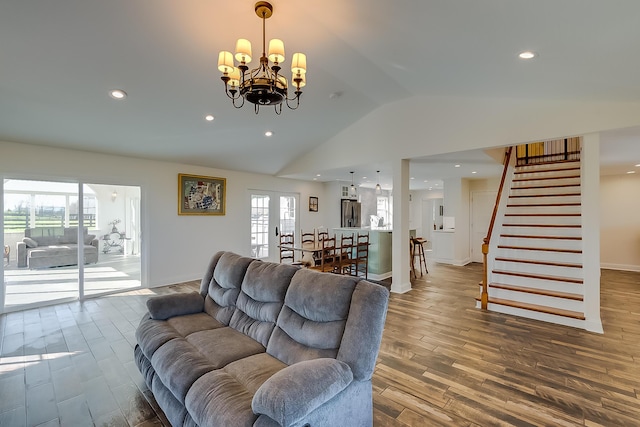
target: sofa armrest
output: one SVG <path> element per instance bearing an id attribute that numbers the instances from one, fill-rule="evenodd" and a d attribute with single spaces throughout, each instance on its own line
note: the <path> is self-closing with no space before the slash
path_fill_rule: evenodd
<path id="1" fill-rule="evenodd" d="M 17 261 L 17 266 L 20 267 L 26 267 L 27 265 L 27 248 L 26 243 L 22 242 L 17 242 L 17 249 L 16 253 Z"/>
<path id="2" fill-rule="evenodd" d="M 348 386 L 353 380 L 353 375 L 350 368 L 346 363 L 331 358 L 323 358 L 300 362 L 286 367 L 269 378 L 256 392 L 252 401 L 252 408 L 255 414 L 264 414 L 284 426 L 292 424 L 302 419 L 311 412 L 334 397 Z"/>
<path id="3" fill-rule="evenodd" d="M 204 298 L 201 294 L 194 292 L 187 293 L 166 295 L 151 298 L 146 301 L 147 308 L 152 319 L 157 320 L 165 320 L 169 318 L 178 316 L 198 313 L 204 311 Z"/>
<path id="4" fill-rule="evenodd" d="M 91 240 L 90 245 L 95 247 L 95 248 L 99 249 L 99 239 L 97 238 L 95 238 Z"/>

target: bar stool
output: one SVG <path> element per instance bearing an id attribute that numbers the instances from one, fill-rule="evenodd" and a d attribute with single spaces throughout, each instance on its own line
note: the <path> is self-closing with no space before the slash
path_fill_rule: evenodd
<path id="1" fill-rule="evenodd" d="M 413 249 L 411 256 L 412 258 L 412 265 L 414 265 L 415 259 L 417 256 L 421 274 L 421 278 L 423 276 L 422 265 L 424 265 L 425 271 L 428 275 L 428 269 L 427 269 L 425 253 L 423 244 L 427 242 L 427 241 L 421 238 L 411 238 L 411 241 Z"/>

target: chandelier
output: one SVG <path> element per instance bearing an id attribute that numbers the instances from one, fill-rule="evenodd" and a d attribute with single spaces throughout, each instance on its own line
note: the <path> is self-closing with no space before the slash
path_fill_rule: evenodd
<path id="1" fill-rule="evenodd" d="M 285 59 L 284 44 L 282 40 L 276 39 L 270 40 L 268 54 L 265 53 L 265 20 L 273 15 L 273 8 L 271 4 L 265 1 L 260 1 L 255 4 L 255 14 L 262 19 L 262 53 L 259 66 L 250 70 L 248 66 L 252 59 L 251 44 L 247 39 L 238 39 L 236 45 L 235 59 L 239 65 L 235 66 L 233 53 L 226 51 L 220 51 L 218 61 L 218 68 L 223 74 L 221 78 L 225 85 L 225 92 L 231 100 L 235 108 L 242 108 L 246 100 L 254 105 L 255 113 L 259 113 L 260 106 L 273 106 L 277 115 L 281 114 L 283 102 L 292 110 L 298 109 L 302 89 L 306 84 L 306 55 L 302 53 L 294 53 L 291 65 L 293 90 L 295 88 L 292 99 L 288 96 L 289 85 L 286 78 L 280 74 L 281 66 Z"/>

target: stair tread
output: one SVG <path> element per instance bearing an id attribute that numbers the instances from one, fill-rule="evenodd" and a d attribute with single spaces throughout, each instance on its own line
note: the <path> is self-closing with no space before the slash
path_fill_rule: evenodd
<path id="1" fill-rule="evenodd" d="M 497 283 L 492 283 L 488 286 L 491 287 L 501 289 L 534 294 L 539 295 L 548 296 L 573 300 L 582 301 L 584 300 L 584 296 L 580 294 L 564 292 L 548 290 L 538 288 L 519 286 Z"/>
<path id="2" fill-rule="evenodd" d="M 581 193 L 558 193 L 556 194 L 538 194 L 516 195 L 509 195 L 509 198 L 519 198 L 538 197 L 566 197 L 577 196 L 581 196 Z"/>
<path id="3" fill-rule="evenodd" d="M 573 179 L 580 178 L 580 175 L 567 175 L 565 176 L 561 175 L 559 176 L 554 176 L 538 177 L 516 178 L 511 181 L 514 182 L 520 182 L 535 181 L 550 180 L 569 179 Z"/>
<path id="4" fill-rule="evenodd" d="M 581 228 L 581 224 L 503 224 L 503 227 L 540 227 L 561 228 Z"/>
<path id="5" fill-rule="evenodd" d="M 495 269 L 491 271 L 494 274 L 499 274 L 531 278 L 545 280 L 557 281 L 571 283 L 582 284 L 584 279 L 571 278 L 556 276 L 540 274 L 520 272 L 516 272 L 500 270 L 495 270 Z"/>
<path id="6" fill-rule="evenodd" d="M 500 249 L 504 249 L 525 250 L 546 251 L 553 252 L 574 253 L 579 254 L 577 253 L 582 253 L 582 250 L 566 249 L 551 248 L 529 247 L 521 246 L 501 245 L 496 246 Z"/>
<path id="7" fill-rule="evenodd" d="M 581 206 L 581 202 L 568 202 L 566 203 L 533 203 L 511 204 L 507 204 L 507 207 L 553 207 L 576 206 Z"/>
<path id="8" fill-rule="evenodd" d="M 525 164 L 516 164 L 516 168 L 533 167 L 544 165 L 557 164 L 560 168 L 560 165 L 568 165 L 572 163 L 579 165 L 580 163 L 580 159 L 569 159 L 567 160 L 552 160 L 544 162 L 533 163 Z M 571 152 L 567 154 L 577 154 L 580 152 Z M 543 168 L 541 169 L 545 170 L 548 168 Z"/>
<path id="9" fill-rule="evenodd" d="M 539 239 L 562 240 L 582 240 L 581 236 L 555 236 L 541 235 L 543 236 L 535 235 L 529 235 L 507 234 L 501 234 L 500 237 L 511 238 L 534 239 Z"/>
<path id="10" fill-rule="evenodd" d="M 514 174 L 537 173 L 556 172 L 572 171 L 575 170 L 580 170 L 580 166 L 572 166 L 574 167 L 556 168 L 543 168 L 527 170 L 518 170 L 514 171 Z M 516 168 L 522 168 L 526 166 L 532 166 L 530 165 L 517 165 Z"/>
<path id="11" fill-rule="evenodd" d="M 585 320 L 584 313 L 568 310 L 560 309 L 533 304 L 489 297 L 488 301 L 489 303 L 502 305 L 534 311 L 565 317 L 574 318 L 580 320 Z M 476 300 L 481 300 L 478 296 Z"/>
<path id="12" fill-rule="evenodd" d="M 572 263 L 565 263 L 550 261 L 531 260 L 527 259 L 521 259 L 502 257 L 496 257 L 495 259 L 496 261 L 511 262 L 530 264 L 542 265 L 562 267 L 577 268 L 582 268 L 582 264 Z"/>
<path id="13" fill-rule="evenodd" d="M 517 186 L 513 187 L 512 185 L 512 190 L 533 189 L 540 189 L 559 188 L 576 187 L 580 187 L 581 183 L 576 183 L 578 184 L 559 184 L 555 185 L 529 186 Z"/>
<path id="14" fill-rule="evenodd" d="M 559 217 L 568 216 L 572 217 L 581 216 L 581 213 L 507 213 L 503 216 L 510 217 L 518 216 L 535 217 L 541 216 L 550 217 Z"/>

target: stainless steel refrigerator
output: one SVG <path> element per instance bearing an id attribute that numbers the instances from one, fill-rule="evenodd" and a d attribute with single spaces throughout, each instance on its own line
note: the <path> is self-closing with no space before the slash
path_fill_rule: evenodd
<path id="1" fill-rule="evenodd" d="M 344 199 L 343 198 L 341 208 L 341 227 L 361 227 L 361 203 L 356 201 Z"/>

